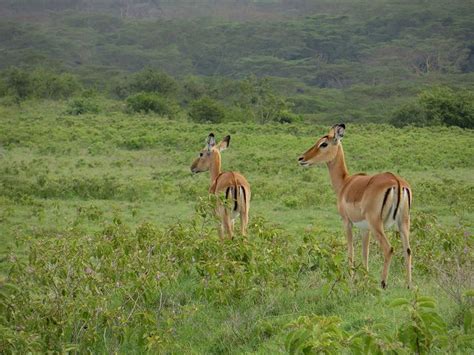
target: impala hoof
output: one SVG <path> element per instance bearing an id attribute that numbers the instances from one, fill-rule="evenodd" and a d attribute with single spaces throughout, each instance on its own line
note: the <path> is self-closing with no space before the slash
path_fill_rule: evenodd
<path id="1" fill-rule="evenodd" d="M 384 282 L 382 279 L 381 284 L 382 289 L 386 289 L 387 287 L 387 283 L 386 285 L 385 280 Z"/>

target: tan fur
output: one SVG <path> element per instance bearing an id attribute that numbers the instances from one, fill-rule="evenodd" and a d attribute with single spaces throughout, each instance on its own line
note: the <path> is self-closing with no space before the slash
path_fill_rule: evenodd
<path id="1" fill-rule="evenodd" d="M 404 179 L 389 172 L 368 176 L 364 174 L 349 175 L 346 165 L 341 140 L 345 130 L 345 125 L 341 124 L 333 126 L 327 135 L 322 137 L 299 158 L 300 165 L 307 166 L 319 163 L 327 163 L 332 185 L 337 195 L 338 211 L 342 218 L 348 243 L 348 256 L 351 269 L 353 265 L 352 231 L 354 224 L 359 224 L 363 230 L 362 242 L 363 246 L 363 265 L 368 268 L 369 231 L 375 236 L 383 250 L 384 258 L 384 265 L 382 273 L 382 287 L 386 287 L 389 268 L 393 250 L 385 234 L 384 228 L 392 223 L 400 233 L 402 239 L 406 264 L 407 282 L 409 288 L 411 284 L 411 251 L 409 241 L 410 218 L 409 211 L 413 197 L 410 185 Z"/>
<path id="2" fill-rule="evenodd" d="M 224 150 L 229 146 L 230 136 L 226 136 L 218 145 L 215 144 L 214 135 L 211 133 L 208 138 L 207 146 L 201 151 L 199 157 L 191 164 L 191 172 L 196 173 L 210 170 L 210 184 L 209 193 L 217 196 L 221 196 L 228 193 L 229 204 L 223 205 L 219 199 L 217 201 L 216 214 L 221 221 L 221 225 L 219 229 L 219 234 L 222 239 L 226 233 L 231 238 L 233 237 L 234 220 L 237 214 L 240 215 L 241 225 L 241 234 L 246 235 L 249 217 L 249 212 L 251 193 L 249 184 L 244 176 L 237 172 L 221 172 L 221 156 L 220 152 Z"/>

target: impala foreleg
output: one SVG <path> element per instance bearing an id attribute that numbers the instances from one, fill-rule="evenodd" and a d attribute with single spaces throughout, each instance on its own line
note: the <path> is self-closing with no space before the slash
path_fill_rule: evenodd
<path id="1" fill-rule="evenodd" d="M 370 237 L 370 232 L 368 229 L 362 231 L 362 256 L 363 264 L 365 268 L 368 272 L 369 269 L 368 264 L 369 251 Z"/>
<path id="2" fill-rule="evenodd" d="M 347 220 L 343 222 L 344 224 L 346 235 L 347 242 L 348 260 L 350 271 L 351 275 L 353 271 L 354 258 L 353 245 L 353 235 L 352 231 L 353 225 L 351 224 L 353 223 L 348 220 Z"/>

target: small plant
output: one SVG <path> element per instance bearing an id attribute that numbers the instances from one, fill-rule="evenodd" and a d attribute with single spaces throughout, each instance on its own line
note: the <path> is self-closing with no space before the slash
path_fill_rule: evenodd
<path id="1" fill-rule="evenodd" d="M 329 354 L 341 352 L 344 348 L 347 335 L 340 327 L 341 319 L 337 317 L 314 316 L 302 316 L 287 326 L 291 329 L 286 338 L 285 347 L 289 354 L 313 354 L 324 353 Z"/>
<path id="2" fill-rule="evenodd" d="M 390 304 L 391 307 L 400 307 L 405 309 L 410 317 L 398 328 L 398 337 L 400 341 L 412 351 L 419 354 L 441 349 L 445 347 L 448 341 L 447 336 L 447 328 L 445 323 L 436 311 L 436 304 L 434 299 L 430 297 L 422 296 L 415 292 L 413 300 L 402 298 L 394 299 Z"/>

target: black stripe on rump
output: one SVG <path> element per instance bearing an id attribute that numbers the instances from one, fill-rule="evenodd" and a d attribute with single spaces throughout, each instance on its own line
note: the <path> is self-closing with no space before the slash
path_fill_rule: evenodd
<path id="1" fill-rule="evenodd" d="M 243 195 L 243 199 L 244 203 L 247 203 L 247 200 L 245 188 L 242 186 L 241 187 Z"/>
<path id="2" fill-rule="evenodd" d="M 383 210 L 385 206 L 387 199 L 391 189 L 393 188 L 389 188 L 385 193 L 383 200 L 382 206 L 380 214 L 380 215 L 382 219 L 383 211 Z"/>
<path id="3" fill-rule="evenodd" d="M 238 188 L 236 184 L 233 191 L 234 205 L 234 211 L 236 211 L 238 207 L 237 196 L 237 190 Z"/>
<path id="4" fill-rule="evenodd" d="M 395 210 L 393 215 L 393 219 L 395 220 L 398 210 L 400 204 L 401 196 L 401 188 L 400 183 L 397 179 L 398 191 L 397 198 L 397 202 Z"/>

